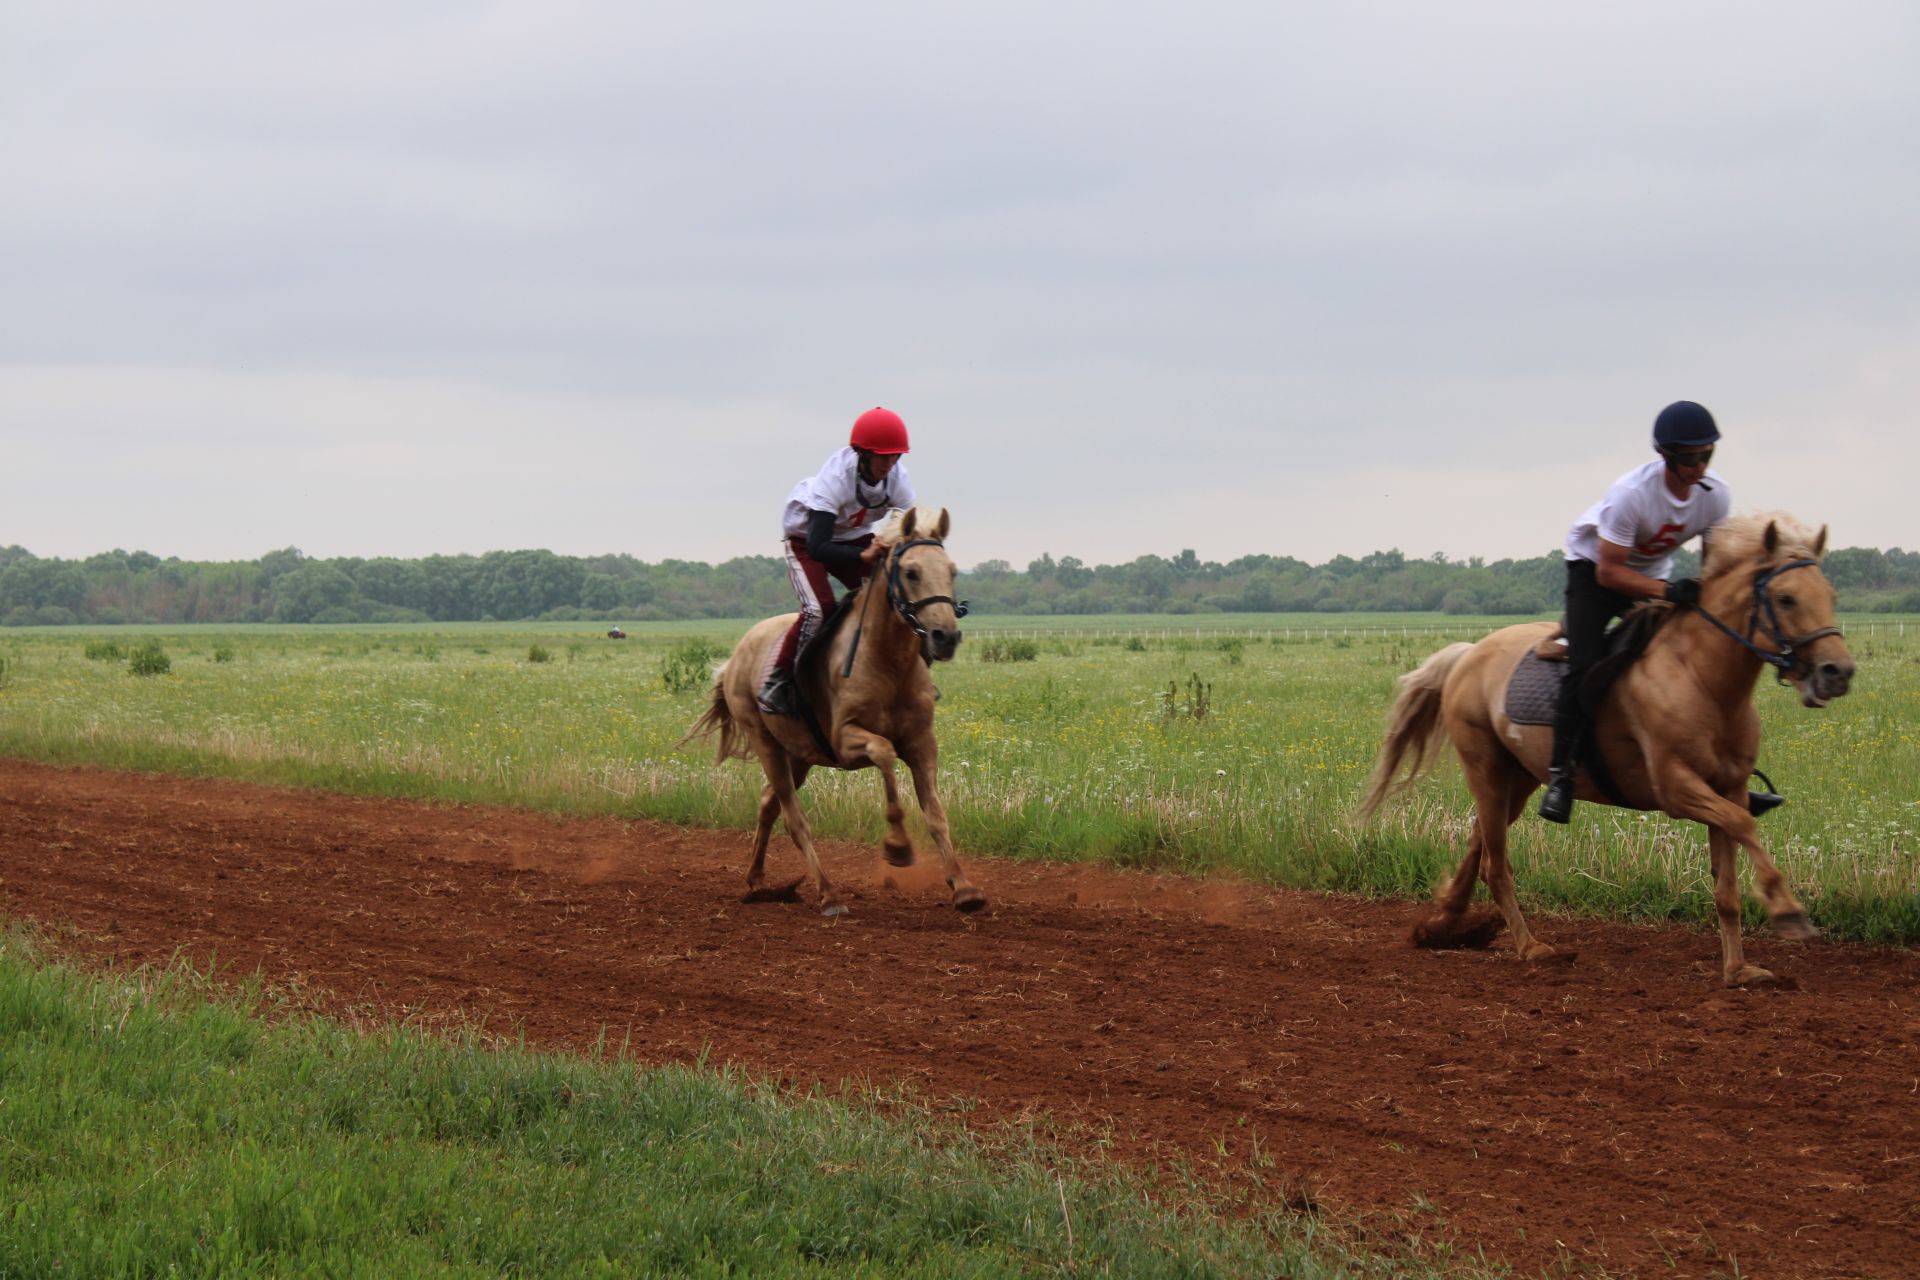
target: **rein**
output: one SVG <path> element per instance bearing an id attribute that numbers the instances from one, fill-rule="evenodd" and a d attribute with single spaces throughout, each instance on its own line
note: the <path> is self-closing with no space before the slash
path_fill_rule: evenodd
<path id="1" fill-rule="evenodd" d="M 1800 661 L 1797 650 L 1818 639 L 1829 636 L 1842 637 L 1842 631 L 1835 626 L 1819 628 L 1795 638 L 1787 638 L 1780 624 L 1768 586 L 1772 579 L 1789 570 L 1817 565 L 1815 560 L 1804 559 L 1787 562 L 1755 574 L 1752 602 L 1746 633 L 1737 632 L 1696 602 L 1690 607 L 1723 633 L 1737 642 L 1765 663 L 1775 668 L 1776 681 L 1785 684 L 1788 675 Z M 1754 643 L 1752 637 L 1764 620 L 1767 637 L 1777 647 L 1777 651 L 1766 650 Z"/>
<path id="2" fill-rule="evenodd" d="M 968 603 L 946 595 L 925 597 L 917 600 L 909 599 L 901 582 L 901 563 L 905 552 L 913 547 L 926 546 L 945 547 L 940 539 L 914 539 L 894 546 L 889 553 L 885 571 L 887 600 L 893 609 L 924 642 L 930 639 L 929 631 L 917 619 L 917 612 L 927 606 L 944 603 L 953 606 L 956 618 L 965 617 L 969 611 Z M 863 600 L 854 635 L 841 673 L 844 678 L 850 676 L 864 627 L 866 608 Z M 862 590 L 872 587 L 871 579 Z"/>

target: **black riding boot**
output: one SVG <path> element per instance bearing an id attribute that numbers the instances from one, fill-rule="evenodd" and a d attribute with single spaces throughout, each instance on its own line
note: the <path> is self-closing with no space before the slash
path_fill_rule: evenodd
<path id="1" fill-rule="evenodd" d="M 759 691 L 757 700 L 760 709 L 765 713 L 786 716 L 792 716 L 798 713 L 792 676 L 790 672 L 776 668 L 769 676 Z"/>
<path id="2" fill-rule="evenodd" d="M 1574 759 L 1576 746 L 1585 728 L 1581 720 L 1562 712 L 1556 719 L 1553 753 L 1548 786 L 1538 808 L 1539 815 L 1546 820 L 1561 824 L 1569 823 L 1574 801 L 1576 766 Z"/>

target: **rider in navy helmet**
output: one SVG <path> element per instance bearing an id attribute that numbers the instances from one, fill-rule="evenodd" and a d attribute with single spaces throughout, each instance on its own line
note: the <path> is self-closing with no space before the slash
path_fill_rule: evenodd
<path id="1" fill-rule="evenodd" d="M 1721 438 L 1716 421 L 1705 407 L 1695 402 L 1682 400 L 1667 406 L 1656 418 L 1653 433 L 1653 447 L 1665 456 L 1668 450 L 1694 448 L 1715 444 Z"/>
<path id="2" fill-rule="evenodd" d="M 1731 499 L 1724 481 L 1707 467 L 1721 434 L 1712 414 L 1697 402 L 1682 400 L 1666 406 L 1655 419 L 1651 442 L 1659 456 L 1617 478 L 1604 497 L 1578 517 L 1566 537 L 1567 578 L 1564 625 L 1568 659 L 1556 710 L 1553 753 L 1548 787 L 1538 809 L 1541 816 L 1558 824 L 1570 821 L 1581 745 L 1590 727 L 1577 695 L 1581 679 L 1604 654 L 1606 628 L 1611 621 L 1642 600 L 1664 600 L 1683 607 L 1698 603 L 1699 579 L 1669 580 L 1676 548 L 1727 519 Z"/>

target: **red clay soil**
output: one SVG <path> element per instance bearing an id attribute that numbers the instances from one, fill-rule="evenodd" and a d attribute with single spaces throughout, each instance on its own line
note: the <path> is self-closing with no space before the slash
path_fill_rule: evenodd
<path id="1" fill-rule="evenodd" d="M 605 1027 L 643 1061 L 725 1060 L 782 1082 L 898 1081 L 932 1104 L 959 1099 L 981 1119 L 1040 1117 L 1053 1135 L 1130 1156 L 1179 1156 L 1229 1175 L 1259 1142 L 1269 1184 L 1347 1220 L 1440 1236 L 1528 1273 L 1895 1277 L 1920 1275 L 1920 952 L 1750 938 L 1749 956 L 1797 984 L 1788 990 L 1724 991 L 1718 983 L 1717 945 L 1708 931 L 1541 920 L 1546 937 L 1579 950 L 1575 964 L 1529 968 L 1507 951 L 1419 952 L 1405 942 L 1416 908 L 1161 876 L 967 859 L 991 905 L 972 917 L 951 910 L 930 858 L 903 874 L 859 846 L 826 845 L 828 870 L 853 891 L 850 916 L 821 919 L 805 885 L 797 903 L 742 903 L 747 834 L 330 795 L 290 789 L 0 761 L 0 916 L 36 921 L 72 954 L 124 962 L 191 960 L 297 987 L 336 1015 L 521 1025 L 532 1044 L 589 1051 Z M 799 873 L 798 853 L 777 836 L 770 872 Z"/>

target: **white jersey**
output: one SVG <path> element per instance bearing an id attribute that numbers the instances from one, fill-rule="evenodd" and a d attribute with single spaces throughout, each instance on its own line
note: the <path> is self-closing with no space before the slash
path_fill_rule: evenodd
<path id="1" fill-rule="evenodd" d="M 783 535 L 789 538 L 808 535 L 811 510 L 831 512 L 835 515 L 833 541 L 850 541 L 869 533 L 872 525 L 891 508 L 912 508 L 916 498 L 904 460 L 896 463 L 886 478 L 878 485 L 868 485 L 858 477 L 858 451 L 848 445 L 831 454 L 816 475 L 798 482 L 789 494 L 783 517 Z"/>
<path id="2" fill-rule="evenodd" d="M 1684 499 L 1675 497 L 1665 483 L 1667 465 L 1658 457 L 1619 477 L 1600 501 L 1581 514 L 1566 538 L 1566 559 L 1599 562 L 1599 543 L 1602 539 L 1628 548 L 1627 567 L 1645 576 L 1664 579 L 1671 575 L 1673 550 L 1728 518 L 1731 496 L 1723 480 L 1709 468 Z"/>

